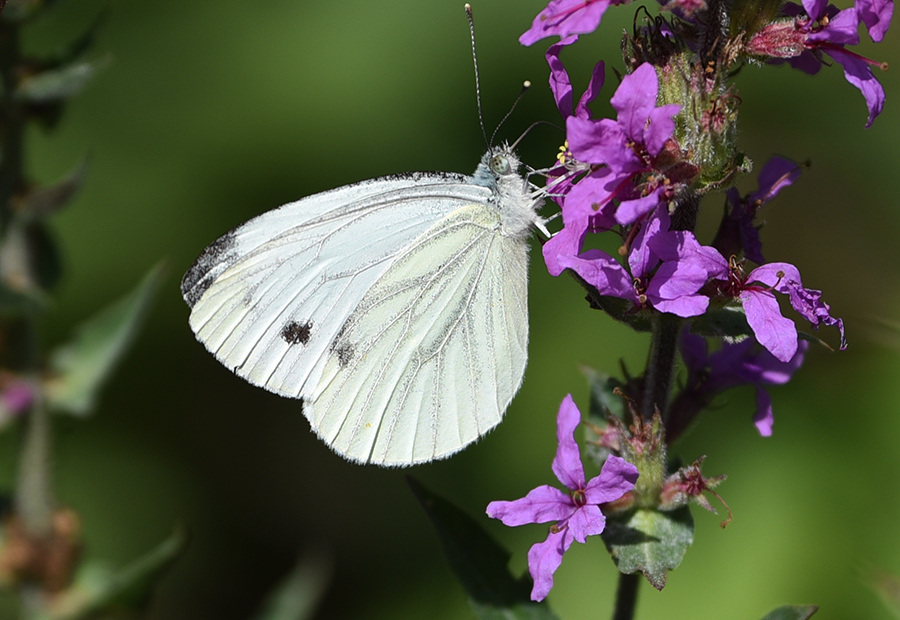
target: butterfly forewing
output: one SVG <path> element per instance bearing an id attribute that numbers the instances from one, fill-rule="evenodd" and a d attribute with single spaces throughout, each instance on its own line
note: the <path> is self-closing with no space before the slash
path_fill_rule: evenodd
<path id="1" fill-rule="evenodd" d="M 395 256 L 438 219 L 473 201 L 485 201 L 490 189 L 466 183 L 462 175 L 431 173 L 380 178 L 312 196 L 256 217 L 212 243 L 183 278 L 182 293 L 192 310 L 189 323 L 200 341 L 226 366 L 248 381 L 285 396 L 298 397 L 312 388 L 327 358 L 332 339 L 372 285 L 391 264 Z"/>
<path id="2" fill-rule="evenodd" d="M 306 409 L 313 427 L 335 450 L 353 460 L 391 465 L 429 461 L 454 453 L 496 425 L 519 386 L 524 370 L 527 350 L 526 245 L 501 234 L 499 212 L 490 205 L 474 203 L 449 214 L 414 241 L 377 280 L 348 319 L 332 345 L 328 361 Z"/>

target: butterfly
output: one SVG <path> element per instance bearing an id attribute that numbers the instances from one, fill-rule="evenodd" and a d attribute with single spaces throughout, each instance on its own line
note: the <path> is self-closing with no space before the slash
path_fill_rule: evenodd
<path id="1" fill-rule="evenodd" d="M 376 178 L 313 195 L 263 214 L 231 230 L 206 248 L 182 278 L 181 293 L 191 310 L 189 323 L 198 340 L 225 366 L 249 382 L 283 396 L 302 399 L 302 409 L 316 434 L 337 453 L 354 462 L 401 467 L 451 456 L 496 426 L 522 383 L 527 357 L 528 325 L 527 288 L 528 248 L 534 227 L 546 231 L 537 212 L 541 200 L 519 171 L 521 165 L 511 147 L 490 147 L 472 176 L 442 172 L 410 173 Z"/>

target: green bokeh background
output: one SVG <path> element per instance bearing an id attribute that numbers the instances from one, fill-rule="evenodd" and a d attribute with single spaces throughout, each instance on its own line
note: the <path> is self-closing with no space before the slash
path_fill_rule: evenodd
<path id="1" fill-rule="evenodd" d="M 246 384 L 215 362 L 193 338 L 178 290 L 179 278 L 203 247 L 225 231 L 260 212 L 317 191 L 379 175 L 417 169 L 471 172 L 484 148 L 477 122 L 467 28 L 460 0 L 189 2 L 115 2 L 90 55 L 110 57 L 110 65 L 68 108 L 56 132 L 32 131 L 26 159 L 36 179 L 48 182 L 63 175 L 86 151 L 91 155 L 90 177 L 76 202 L 52 222 L 66 260 L 66 274 L 44 326 L 48 345 L 64 340 L 77 323 L 131 288 L 153 264 L 165 257 L 169 272 L 148 324 L 89 421 L 59 420 L 55 441 L 58 495 L 83 517 L 88 557 L 123 565 L 185 523 L 192 532 L 192 546 L 159 587 L 148 617 L 169 620 L 246 618 L 300 553 L 330 556 L 335 570 L 319 618 L 469 618 L 465 596 L 443 561 L 435 535 L 405 485 L 406 471 L 354 466 L 339 459 L 312 435 L 298 405 Z M 720 401 L 673 450 L 689 461 L 706 453 L 705 472 L 729 475 L 721 490 L 736 518 L 724 532 L 717 517 L 695 509 L 696 542 L 661 594 L 643 584 L 637 618 L 758 618 L 781 604 L 819 604 L 821 620 L 892 617 L 863 581 L 872 566 L 900 573 L 900 414 L 900 334 L 883 323 L 900 322 L 897 252 L 898 212 L 893 184 L 900 166 L 897 72 L 878 73 L 889 97 L 885 113 L 866 131 L 863 99 L 834 66 L 814 78 L 786 69 L 745 67 L 740 73 L 742 146 L 759 166 L 773 153 L 812 162 L 797 184 L 764 209 L 767 258 L 794 262 L 847 323 L 851 347 L 843 354 L 816 349 L 791 385 L 772 389 L 776 418 L 774 437 L 761 439 L 752 425 L 753 392 L 738 389 Z M 532 269 L 530 362 L 523 387 L 498 430 L 456 457 L 413 470 L 424 483 L 478 517 L 489 500 L 518 498 L 536 484 L 553 482 L 549 467 L 555 449 L 554 416 L 560 400 L 570 391 L 583 407 L 587 401 L 580 363 L 616 373 L 621 359 L 637 373 L 644 362 L 648 340 L 588 309 L 573 281 L 548 276 L 535 246 Z M 557 121 L 541 45 L 524 49 L 515 41 L 544 3 L 539 0 L 479 0 L 476 11 L 486 125 L 494 127 L 527 78 L 536 85 L 499 134 L 512 140 L 534 120 Z M 608 617 L 617 574 L 599 539 L 569 551 L 549 600 L 564 619 Z M 25 40 L 32 51 L 47 51 L 81 32 L 106 4 L 97 0 L 65 0 L 28 29 Z M 635 6 L 611 10 L 599 32 L 566 53 L 565 61 L 580 88 L 598 57 L 619 68 L 619 34 L 631 25 Z M 546 534 L 540 525 L 511 530 L 484 518 L 485 526 L 513 551 L 513 570 L 524 571 L 526 548 Z M 542 125 L 518 149 L 524 160 L 541 167 L 553 159 L 563 133 Z M 860 52 L 900 66 L 896 32 L 881 45 L 862 44 Z M 0 437 L 0 475 L 11 482 L 15 456 L 14 433 Z M 712 229 L 722 206 L 718 199 L 705 205 L 704 231 Z"/>

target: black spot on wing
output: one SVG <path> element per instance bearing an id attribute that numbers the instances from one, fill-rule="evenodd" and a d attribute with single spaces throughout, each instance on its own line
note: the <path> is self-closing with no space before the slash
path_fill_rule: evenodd
<path id="1" fill-rule="evenodd" d="M 236 255 L 234 251 L 236 244 L 235 231 L 231 231 L 218 239 L 208 246 L 195 261 L 191 268 L 185 274 L 181 283 L 181 292 L 186 303 L 192 308 L 224 269 L 236 260 Z"/>
<path id="2" fill-rule="evenodd" d="M 340 342 L 336 341 L 334 346 L 332 347 L 332 351 L 337 357 L 340 368 L 346 368 L 354 358 L 355 351 L 353 345 L 346 341 Z"/>
<path id="3" fill-rule="evenodd" d="M 295 321 L 292 321 L 284 325 L 280 333 L 281 338 L 287 343 L 291 345 L 302 344 L 304 345 L 308 343 L 311 336 L 312 328 L 311 320 L 301 324 Z"/>

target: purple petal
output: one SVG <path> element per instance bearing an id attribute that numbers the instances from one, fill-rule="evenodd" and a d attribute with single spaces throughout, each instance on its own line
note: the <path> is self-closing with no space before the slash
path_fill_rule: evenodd
<path id="1" fill-rule="evenodd" d="M 616 211 L 615 216 L 617 222 L 622 225 L 628 225 L 633 223 L 651 211 L 662 203 L 662 198 L 666 190 L 665 186 L 660 186 L 645 196 L 631 200 L 622 200 L 619 205 Z"/>
<path id="2" fill-rule="evenodd" d="M 872 40 L 879 43 L 883 38 L 890 24 L 893 10 L 893 0 L 856 0 L 855 7 L 860 19 L 866 26 Z"/>
<path id="3" fill-rule="evenodd" d="M 628 147 L 628 139 L 619 124 L 611 119 L 592 120 L 575 116 L 571 116 L 566 119 L 566 136 L 570 150 L 575 158 L 582 162 L 607 165 L 616 172 L 634 172 L 642 169 L 643 164 L 632 148 Z"/>
<path id="4" fill-rule="evenodd" d="M 557 419 L 557 429 L 558 449 L 552 464 L 552 469 L 559 481 L 571 490 L 578 490 L 584 488 L 585 482 L 585 476 L 578 446 L 574 438 L 574 430 L 581 421 L 581 414 L 570 394 L 565 397 L 560 406 Z"/>
<path id="5" fill-rule="evenodd" d="M 792 358 L 798 347 L 798 340 L 796 328 L 792 320 L 782 317 L 777 300 L 771 291 L 754 288 L 747 288 L 740 293 L 740 297 L 748 322 L 756 337 L 757 341 L 773 354 L 779 360 L 786 362 Z"/>
<path id="6" fill-rule="evenodd" d="M 801 0 L 806 13 L 811 19 L 816 20 L 822 15 L 827 4 L 828 0 Z"/>
<path id="7" fill-rule="evenodd" d="M 558 108 L 563 119 L 572 115 L 573 91 L 569 77 L 559 56 L 563 48 L 577 41 L 577 36 L 572 36 L 550 46 L 545 54 L 550 70 L 549 84 Z"/>
<path id="8" fill-rule="evenodd" d="M 772 431 L 774 419 L 770 395 L 763 389 L 757 386 L 757 394 L 756 398 L 757 404 L 757 411 L 754 417 L 754 423 L 758 430 L 761 436 L 767 437 L 772 435 Z"/>
<path id="9" fill-rule="evenodd" d="M 696 316 L 703 313 L 707 309 L 709 300 L 706 296 L 696 294 L 706 283 L 708 279 L 708 273 L 706 269 L 686 261 L 662 263 L 647 286 L 646 293 L 652 305 L 661 311 L 684 317 Z"/>
<path id="10" fill-rule="evenodd" d="M 720 388 L 749 383 L 764 385 L 778 385 L 787 383 L 796 371 L 801 367 L 809 345 L 808 341 L 799 341 L 796 353 L 788 362 L 779 360 L 766 350 L 757 348 L 757 345 L 751 338 L 735 344 L 723 344 L 722 348 L 710 357 L 709 364 L 711 369 L 709 381 Z"/>
<path id="11" fill-rule="evenodd" d="M 590 79 L 587 89 L 580 99 L 576 107 L 575 115 L 581 118 L 590 118 L 590 111 L 587 106 L 598 96 L 605 80 L 605 64 L 600 60 L 595 66 Z"/>
<path id="12" fill-rule="evenodd" d="M 529 46 L 541 39 L 551 36 L 557 36 L 564 38 L 572 34 L 586 34 L 596 29 L 610 3 L 609 0 L 553 0 L 534 19 L 531 28 L 520 36 L 519 41 L 522 45 Z"/>
<path id="13" fill-rule="evenodd" d="M 654 251 L 654 246 L 660 247 L 668 256 L 668 248 L 665 244 L 666 240 L 675 244 L 673 236 L 668 233 L 670 221 L 666 208 L 658 208 L 646 220 L 642 225 L 633 242 L 628 257 L 629 268 L 633 277 L 641 278 L 657 265 L 661 258 L 660 254 Z"/>
<path id="14" fill-rule="evenodd" d="M 573 258 L 580 252 L 586 232 L 585 227 L 579 228 L 572 226 L 567 226 L 557 233 L 543 245 L 542 252 L 548 271 L 552 276 L 559 276 L 570 264 L 567 259 Z"/>
<path id="15" fill-rule="evenodd" d="M 605 524 L 605 517 L 597 505 L 587 504 L 578 508 L 568 520 L 566 524 L 576 542 L 585 543 L 587 536 L 598 535 L 604 530 Z"/>
<path id="16" fill-rule="evenodd" d="M 658 90 L 658 78 L 654 67 L 648 63 L 643 63 L 630 74 L 623 77 L 621 82 L 611 100 L 612 107 L 619 113 L 617 119 L 627 136 L 632 140 L 643 142 L 644 130 L 651 112 L 656 106 Z"/>
<path id="17" fill-rule="evenodd" d="M 773 288 L 781 293 L 788 294 L 791 289 L 789 282 L 794 282 L 799 285 L 801 280 L 799 270 L 791 264 L 783 262 L 775 262 L 762 265 L 753 270 L 748 276 L 746 282 L 749 284 L 753 282 L 759 282 Z"/>
<path id="18" fill-rule="evenodd" d="M 531 595 L 531 599 L 535 601 L 542 601 L 553 587 L 553 574 L 561 564 L 563 555 L 571 545 L 573 539 L 568 529 L 563 529 L 557 532 L 551 531 L 544 542 L 533 545 L 528 552 L 528 567 L 534 583 Z"/>
<path id="19" fill-rule="evenodd" d="M 857 45 L 860 40 L 858 32 L 859 19 L 858 14 L 855 9 L 849 8 L 837 12 L 830 19 L 827 26 L 817 32 L 810 33 L 806 40 L 813 42 L 826 42 L 832 45 Z M 829 46 L 824 49 L 829 52 L 833 47 Z"/>
<path id="20" fill-rule="evenodd" d="M 613 258 L 600 250 L 593 249 L 585 252 L 576 257 L 568 256 L 562 256 L 558 257 L 559 264 L 574 271 L 583 279 L 594 287 L 602 295 L 607 295 L 630 300 L 637 304 L 637 298 L 631 277 L 623 267 Z"/>
<path id="21" fill-rule="evenodd" d="M 827 53 L 843 67 L 846 80 L 863 94 L 869 114 L 865 127 L 870 127 L 875 118 L 881 113 L 884 105 L 885 97 L 884 89 L 875 77 L 868 64 L 857 56 L 846 53 L 842 53 L 836 49 L 828 49 Z"/>
<path id="22" fill-rule="evenodd" d="M 32 406 L 35 400 L 35 387 L 27 382 L 13 380 L 0 394 L 0 405 L 5 409 L 7 414 L 16 414 L 21 413 Z"/>
<path id="23" fill-rule="evenodd" d="M 498 519 L 506 525 L 512 527 L 533 523 L 555 522 L 566 519 L 575 511 L 576 507 L 568 494 L 548 485 L 542 485 L 532 490 L 523 498 L 512 501 L 493 501 L 487 507 L 486 512 L 489 517 Z"/>
<path id="24" fill-rule="evenodd" d="M 747 201 L 753 209 L 755 204 L 760 205 L 772 199 L 783 189 L 791 185 L 800 176 L 801 168 L 797 163 L 782 157 L 774 156 L 769 159 L 758 176 L 758 190 L 747 197 Z"/>
<path id="25" fill-rule="evenodd" d="M 583 226 L 590 232 L 595 233 L 613 229 L 617 223 L 614 216 L 612 201 L 621 178 L 614 176 L 609 168 L 603 167 L 588 174 L 579 179 L 566 196 L 565 203 L 562 210 L 564 226 L 568 227 L 577 222 L 578 227 Z"/>
<path id="26" fill-rule="evenodd" d="M 695 334 L 691 334 L 687 325 L 683 330 L 679 345 L 679 348 L 683 362 L 689 373 L 689 378 L 688 383 L 692 385 L 698 378 L 699 372 L 705 368 L 707 364 L 708 350 L 708 344 L 706 338 Z"/>
<path id="27" fill-rule="evenodd" d="M 585 490 L 585 497 L 587 504 L 596 505 L 616 500 L 633 488 L 639 476 L 637 468 L 632 464 L 619 457 L 610 455 L 604 463 L 599 475 L 591 479 L 587 484 Z"/>

